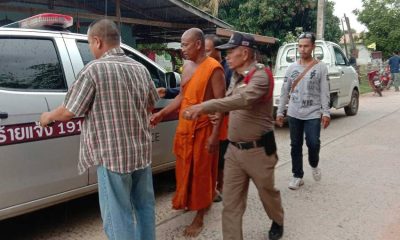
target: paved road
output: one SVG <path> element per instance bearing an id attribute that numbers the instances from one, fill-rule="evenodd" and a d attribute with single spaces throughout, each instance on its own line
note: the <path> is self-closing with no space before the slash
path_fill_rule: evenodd
<path id="1" fill-rule="evenodd" d="M 341 240 L 345 239 L 358 240 L 400 240 L 400 171 L 400 94 L 393 92 L 384 92 L 384 97 L 378 97 L 368 94 L 361 97 L 359 115 L 352 117 L 345 117 L 343 110 L 334 110 L 331 126 L 322 132 L 322 144 L 321 155 L 322 181 L 317 183 L 312 180 L 310 168 L 305 165 L 305 185 L 299 191 L 291 191 L 286 187 L 290 177 L 290 158 L 288 132 L 287 128 L 277 129 L 278 152 L 280 159 L 276 172 L 276 185 L 281 191 L 286 216 L 284 240 Z M 0 239 L 62 239 L 68 240 L 77 239 L 100 240 L 106 239 L 102 230 L 96 194 L 30 214 L 0 222 Z M 155 179 L 157 204 L 157 239 L 184 239 L 181 235 L 182 230 L 192 219 L 194 213 L 171 210 L 170 205 L 174 183 L 173 172 L 157 175 Z M 253 184 L 249 193 L 247 210 L 244 217 L 244 231 L 245 239 L 265 239 L 270 223 L 263 210 Z M 196 239 L 222 239 L 221 230 L 221 203 L 216 203 L 212 208 L 206 218 L 206 223 L 203 233 Z"/>

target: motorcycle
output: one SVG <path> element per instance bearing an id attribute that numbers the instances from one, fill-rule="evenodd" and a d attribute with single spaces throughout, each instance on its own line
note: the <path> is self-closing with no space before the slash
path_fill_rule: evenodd
<path id="1" fill-rule="evenodd" d="M 368 76 L 369 84 L 375 93 L 382 97 L 383 86 L 382 81 L 381 75 L 378 70 L 375 70 L 368 72 Z"/>

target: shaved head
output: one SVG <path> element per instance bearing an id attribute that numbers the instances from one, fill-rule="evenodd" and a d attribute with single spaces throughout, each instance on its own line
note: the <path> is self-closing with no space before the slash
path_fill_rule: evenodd
<path id="1" fill-rule="evenodd" d="M 186 60 L 190 60 L 196 63 L 198 63 L 202 61 L 205 56 L 206 58 L 205 45 L 205 41 L 204 34 L 202 30 L 198 28 L 191 28 L 184 32 L 181 38 L 181 47 L 182 53 L 184 57 Z"/>
<path id="2" fill-rule="evenodd" d="M 192 39 L 190 40 L 195 41 L 200 40 L 201 43 L 204 47 L 204 40 L 205 42 L 204 34 L 202 30 L 198 28 L 193 28 L 189 29 L 183 33 L 182 38 Z"/>
<path id="3" fill-rule="evenodd" d="M 91 24 L 88 31 L 88 36 L 94 37 L 94 36 L 98 37 L 108 45 L 113 46 L 119 46 L 120 42 L 120 34 L 117 25 L 112 21 L 108 19 L 100 19 L 91 23 Z"/>

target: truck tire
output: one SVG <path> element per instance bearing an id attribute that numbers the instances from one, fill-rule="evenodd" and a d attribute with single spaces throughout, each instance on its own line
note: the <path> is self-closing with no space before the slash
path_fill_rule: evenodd
<path id="1" fill-rule="evenodd" d="M 347 116 L 353 116 L 357 114 L 359 106 L 359 94 L 357 90 L 355 88 L 352 93 L 351 99 L 349 105 L 344 108 L 344 110 Z"/>

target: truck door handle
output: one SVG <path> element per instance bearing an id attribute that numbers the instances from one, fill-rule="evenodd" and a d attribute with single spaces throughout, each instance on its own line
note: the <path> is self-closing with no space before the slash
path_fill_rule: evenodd
<path id="1" fill-rule="evenodd" d="M 343 76 L 344 75 L 344 71 L 341 71 L 341 75 Z"/>
<path id="2" fill-rule="evenodd" d="M 336 72 L 332 73 L 329 73 L 328 76 L 330 77 L 334 77 L 338 78 L 341 77 L 341 72 Z"/>
<path id="3" fill-rule="evenodd" d="M 8 118 L 8 113 L 4 112 L 0 112 L 0 119 L 4 119 Z"/>

